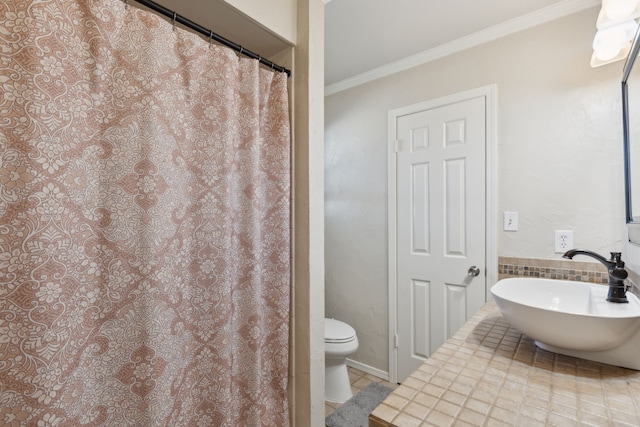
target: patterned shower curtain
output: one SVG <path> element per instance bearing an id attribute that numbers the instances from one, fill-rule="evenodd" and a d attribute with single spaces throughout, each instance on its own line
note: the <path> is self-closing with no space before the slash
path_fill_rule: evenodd
<path id="1" fill-rule="evenodd" d="M 255 60 L 242 58 L 154 15 L 117 0 L 0 0 L 0 426 L 282 426 L 288 424 L 287 400 L 290 264 L 290 138 L 286 75 L 262 69 Z"/>

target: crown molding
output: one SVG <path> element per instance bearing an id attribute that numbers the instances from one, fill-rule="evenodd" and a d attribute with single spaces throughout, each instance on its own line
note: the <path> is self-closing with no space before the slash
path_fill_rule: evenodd
<path id="1" fill-rule="evenodd" d="M 601 0 L 565 0 L 556 4 L 505 22 L 419 53 L 329 85 L 325 86 L 325 97 L 371 81 L 397 73 L 447 56 L 502 37 L 590 8 L 601 5 Z"/>

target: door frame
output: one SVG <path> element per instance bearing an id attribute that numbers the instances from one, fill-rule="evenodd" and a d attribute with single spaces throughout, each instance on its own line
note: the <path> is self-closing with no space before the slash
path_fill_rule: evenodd
<path id="1" fill-rule="evenodd" d="M 389 382 L 397 382 L 397 350 L 396 346 L 397 334 L 397 209 L 396 179 L 397 169 L 396 141 L 397 121 L 399 117 L 460 102 L 479 97 L 485 97 L 485 168 L 486 182 L 485 205 L 486 209 L 485 230 L 486 243 L 485 252 L 486 274 L 485 301 L 489 294 L 489 290 L 497 280 L 498 274 L 497 239 L 497 144 L 497 108 L 496 101 L 497 85 L 494 84 L 478 88 L 426 101 L 394 109 L 388 111 L 388 293 L 389 357 Z"/>

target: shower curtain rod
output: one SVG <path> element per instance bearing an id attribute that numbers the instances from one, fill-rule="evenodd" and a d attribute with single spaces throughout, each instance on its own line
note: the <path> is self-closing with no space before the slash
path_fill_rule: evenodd
<path id="1" fill-rule="evenodd" d="M 259 55 L 211 31 L 165 7 L 151 0 L 134 0 L 150 9 L 171 19 L 173 23 L 177 22 L 193 30 L 230 48 L 244 55 L 257 60 L 264 65 L 277 71 L 286 73 L 289 78 L 291 74 L 291 71 L 266 59 Z M 128 5 L 128 0 L 124 2 Z"/>

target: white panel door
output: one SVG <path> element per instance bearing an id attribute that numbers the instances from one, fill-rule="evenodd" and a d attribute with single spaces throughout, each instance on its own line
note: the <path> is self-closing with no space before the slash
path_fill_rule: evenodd
<path id="1" fill-rule="evenodd" d="M 397 283 L 397 378 L 400 383 L 415 369 L 485 303 L 485 142 L 485 96 L 463 101 L 402 116 L 397 117 L 396 128 L 397 152 L 396 159 Z M 469 269 L 476 266 L 480 272 L 477 276 L 469 275 Z"/>

